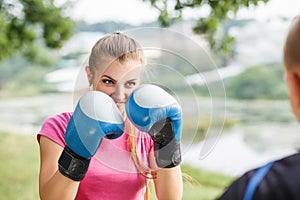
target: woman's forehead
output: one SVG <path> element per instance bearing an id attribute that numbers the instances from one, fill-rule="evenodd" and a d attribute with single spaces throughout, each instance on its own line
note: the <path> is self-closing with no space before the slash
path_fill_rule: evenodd
<path id="1" fill-rule="evenodd" d="M 142 64 L 140 61 L 130 60 L 123 62 L 117 60 L 113 62 L 105 68 L 101 76 L 103 76 L 105 75 L 110 77 L 116 80 L 118 80 L 126 78 L 130 79 L 133 78 L 139 78 L 141 72 Z"/>

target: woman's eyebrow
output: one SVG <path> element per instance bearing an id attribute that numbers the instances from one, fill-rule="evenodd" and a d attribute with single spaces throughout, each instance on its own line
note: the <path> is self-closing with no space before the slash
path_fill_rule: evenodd
<path id="1" fill-rule="evenodd" d="M 135 78 L 133 79 L 128 80 L 125 82 L 129 82 L 136 81 L 138 80 Z"/>
<path id="2" fill-rule="evenodd" d="M 104 75 L 100 78 L 107 78 L 113 81 L 114 82 L 116 82 L 116 80 L 111 77 L 107 75 Z"/>

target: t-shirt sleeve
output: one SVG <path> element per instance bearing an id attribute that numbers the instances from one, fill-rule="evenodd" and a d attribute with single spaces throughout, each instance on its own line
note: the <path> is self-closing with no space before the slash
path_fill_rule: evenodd
<path id="1" fill-rule="evenodd" d="M 64 113 L 50 117 L 44 121 L 38 134 L 37 133 L 37 138 L 38 142 L 40 142 L 40 138 L 41 136 L 45 136 L 59 145 L 63 147 L 66 145 L 65 142 L 64 137 L 66 128 L 69 121 L 71 117 L 71 114 L 69 113 Z"/>

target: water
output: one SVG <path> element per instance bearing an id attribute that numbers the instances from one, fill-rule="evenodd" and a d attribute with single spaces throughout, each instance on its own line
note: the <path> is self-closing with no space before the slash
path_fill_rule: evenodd
<path id="1" fill-rule="evenodd" d="M 282 157 L 296 152 L 296 148 L 300 145 L 300 137 L 299 132 L 300 128 L 297 123 L 274 124 L 262 123 L 262 124 L 246 127 L 238 126 L 228 132 L 224 131 L 218 140 L 209 139 L 214 140 L 215 144 L 209 153 L 205 156 L 201 156 L 201 151 L 203 147 L 203 142 L 192 144 L 185 152 L 183 156 L 183 161 L 194 166 L 213 171 L 220 172 L 224 174 L 237 176 L 252 168 L 258 167 L 271 160 L 278 159 Z"/>
<path id="2" fill-rule="evenodd" d="M 295 118 L 291 111 L 289 101 L 243 101 L 226 99 L 226 118 L 239 122 L 234 128 L 227 129 L 223 129 L 219 135 L 208 136 L 204 141 L 190 145 L 184 145 L 183 161 L 194 166 L 203 168 L 209 170 L 223 173 L 229 175 L 240 175 L 251 168 L 258 167 L 271 160 L 275 159 L 279 159 L 284 156 L 295 153 L 297 148 L 300 147 L 300 127 L 298 122 Z M 200 99 L 199 108 L 205 108 L 208 103 L 205 99 Z M 205 109 L 201 110 L 205 112 Z"/>
<path id="3" fill-rule="evenodd" d="M 39 96 L 29 97 L 22 97 L 10 99 L 0 99 L 0 130 L 8 131 L 13 133 L 24 134 L 36 134 L 44 120 L 48 117 L 52 115 L 67 111 L 72 111 L 73 105 L 73 97 L 71 93 L 63 93 L 59 94 L 52 94 Z"/>
<path id="4" fill-rule="evenodd" d="M 296 147 L 300 146 L 299 124 L 291 113 L 288 101 L 239 101 L 226 99 L 226 118 L 234 120 L 239 123 L 232 128 L 223 130 L 212 128 L 212 133 L 215 129 L 222 134 L 209 134 L 205 142 L 187 141 L 183 141 L 183 162 L 198 167 L 231 175 L 239 175 L 251 168 L 259 166 L 266 162 L 295 152 Z M 68 111 L 72 111 L 74 107 L 73 97 L 73 93 L 60 93 L 58 94 L 50 94 L 32 97 L 7 99 L 0 99 L 0 129 L 20 134 L 36 134 L 39 130 L 41 125 L 46 118 L 52 115 Z M 207 98 L 202 98 L 198 100 L 200 115 L 200 121 L 205 115 L 210 116 L 211 108 L 211 100 Z M 189 106 L 183 106 L 183 110 L 187 112 L 189 119 L 193 118 L 198 119 L 197 112 Z M 182 98 L 180 103 L 190 102 L 190 98 Z M 203 152 L 204 144 L 209 144 L 207 149 Z M 224 113 L 221 108 L 219 113 L 221 117 Z M 186 105 L 191 105 L 191 103 L 186 103 Z"/>

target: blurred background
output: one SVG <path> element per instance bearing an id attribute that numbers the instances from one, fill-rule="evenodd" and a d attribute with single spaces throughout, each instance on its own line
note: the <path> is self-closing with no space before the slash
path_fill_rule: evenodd
<path id="1" fill-rule="evenodd" d="M 0 166 L 0 199 L 38 199 L 39 148 L 36 137 L 41 125 L 46 118 L 57 113 L 73 110 L 79 91 L 87 87 L 87 81 L 82 77 L 83 69 L 93 44 L 103 35 L 118 30 L 126 32 L 141 43 L 148 58 L 148 74 L 144 82 L 153 82 L 164 86 L 176 95 L 184 110 L 183 145 L 183 171 L 194 179 L 184 181 L 184 199 L 215 199 L 233 179 L 251 168 L 257 167 L 266 162 L 295 152 L 300 143 L 299 125 L 291 112 L 284 77 L 282 57 L 284 39 L 292 19 L 298 14 L 300 3 L 295 0 L 256 0 L 234 1 L 230 3 L 226 1 L 166 0 L 125 0 L 121 1 L 63 0 L 52 1 L 34 0 L 2 0 L 0 6 Z"/>

